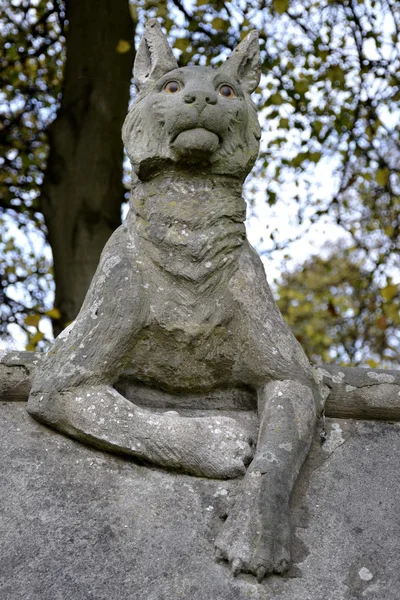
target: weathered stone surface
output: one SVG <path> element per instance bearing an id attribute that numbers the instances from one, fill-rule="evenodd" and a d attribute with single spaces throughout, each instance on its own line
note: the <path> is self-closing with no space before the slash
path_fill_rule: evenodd
<path id="1" fill-rule="evenodd" d="M 1 487 L 0 494 L 2 540 L 0 546 L 0 599 L 8 600 L 248 600 L 399 600 L 400 513 L 399 425 L 383 423 L 328 420 L 328 439 L 322 447 L 315 443 L 295 492 L 293 502 L 294 547 L 293 554 L 294 565 L 286 578 L 272 576 L 259 585 L 250 574 L 233 578 L 227 565 L 213 560 L 213 543 L 223 524 L 223 518 L 232 503 L 238 482 L 209 480 L 150 469 L 80 444 L 35 422 L 27 415 L 23 403 L 0 404 Z"/>

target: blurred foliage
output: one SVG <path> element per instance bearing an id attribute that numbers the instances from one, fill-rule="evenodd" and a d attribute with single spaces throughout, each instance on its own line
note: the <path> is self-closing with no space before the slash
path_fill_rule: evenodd
<path id="1" fill-rule="evenodd" d="M 0 64 L 0 214 L 4 217 L 0 222 L 0 336 L 6 339 L 16 334 L 18 329 L 26 334 L 28 350 L 45 346 L 44 334 L 39 329 L 39 321 L 51 307 L 54 287 L 49 253 L 44 247 L 46 232 L 40 208 L 40 190 L 48 151 L 46 129 L 55 117 L 62 86 L 62 69 L 65 58 L 64 11 L 62 3 L 37 1 L 28 2 L 14 1 L 0 3 L 0 34 L 2 53 Z"/>
<path id="2" fill-rule="evenodd" d="M 350 339 L 337 344 L 332 333 L 326 334 L 336 349 L 332 350 L 308 334 L 305 339 L 316 344 L 313 349 L 304 342 L 310 357 L 354 362 L 389 361 L 391 333 L 375 325 L 381 311 L 393 330 L 397 320 L 385 311 L 394 299 L 386 300 L 379 291 L 399 281 L 400 171 L 399 117 L 400 83 L 400 8 L 397 0 L 246 0 L 191 0 L 139 0 L 130 3 L 132 19 L 140 24 L 136 29 L 139 37 L 145 20 L 153 15 L 162 19 L 181 64 L 218 64 L 249 30 L 256 27 L 260 33 L 263 79 L 255 95 L 264 128 L 264 138 L 260 159 L 247 186 L 251 204 L 260 199 L 284 213 L 286 205 L 295 205 L 299 236 L 325 217 L 340 227 L 347 240 L 330 269 L 327 261 L 315 257 L 293 273 L 282 273 L 281 307 L 293 325 L 296 311 L 303 320 L 300 304 L 283 307 L 282 286 L 291 283 L 294 290 L 309 273 L 310 265 L 318 266 L 326 288 L 335 291 L 328 278 L 336 279 L 343 268 L 340 293 L 345 297 L 345 276 L 349 276 L 354 295 L 365 296 L 357 283 L 363 275 L 378 295 L 374 304 L 364 299 L 359 333 L 353 326 L 343 327 Z M 43 346 L 46 340 L 38 338 L 40 318 L 36 328 L 25 322 L 31 314 L 44 315 L 52 309 L 51 278 L 44 254 L 22 250 L 18 233 L 34 240 L 47 236 L 40 208 L 40 188 L 47 157 L 46 129 L 56 114 L 62 88 L 62 69 L 65 58 L 65 33 L 68 28 L 63 0 L 13 0 L 0 4 L 0 37 L 4 49 L 0 70 L 0 211 L 7 219 L 8 234 L 2 241 L 0 256 L 3 301 L 0 316 L 0 335 L 7 336 L 12 319 L 31 332 L 29 344 Z M 263 253 L 272 254 L 290 243 L 265 222 Z M 23 300 L 16 300 L 12 273 L 8 267 L 19 264 L 18 281 L 24 288 Z M 121 40 L 115 51 L 123 52 L 138 40 Z M 365 352 L 352 351 L 362 340 Z M 312 321 L 322 336 L 323 323 Z M 351 314 L 343 308 L 340 318 L 346 320 Z M 378 337 L 366 344 L 366 334 Z"/>
<path id="3" fill-rule="evenodd" d="M 394 284 L 390 276 L 378 281 L 371 270 L 365 265 L 357 250 L 337 244 L 336 246 L 329 245 L 322 249 L 322 255 L 312 256 L 301 266 L 290 272 L 285 273 L 278 285 L 278 304 L 295 334 L 311 361 L 316 362 L 377 366 L 392 366 L 400 362 L 400 284 Z"/>
<path id="4" fill-rule="evenodd" d="M 27 341 L 26 349 L 33 350 L 39 345 L 44 344 L 44 334 L 39 328 L 39 324 L 42 318 L 59 318 L 56 309 L 47 309 L 49 292 L 53 286 L 52 266 L 47 253 L 36 247 L 28 235 L 23 236 L 21 244 L 21 236 L 15 235 L 7 235 L 7 221 L 0 217 L 0 229 L 2 233 L 0 239 L 0 302 L 2 323 L 7 325 L 11 335 L 19 330 L 25 333 Z"/>

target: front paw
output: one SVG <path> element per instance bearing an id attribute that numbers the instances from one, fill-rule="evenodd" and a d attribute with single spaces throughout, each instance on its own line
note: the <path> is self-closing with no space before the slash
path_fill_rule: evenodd
<path id="1" fill-rule="evenodd" d="M 197 475 L 208 477 L 225 479 L 244 475 L 254 453 L 254 448 L 251 431 L 246 425 L 239 423 L 234 419 L 227 417 L 212 417 L 203 417 L 181 420 L 181 432 L 179 436 L 180 443 L 185 450 L 180 466 L 187 472 Z"/>
<path id="2" fill-rule="evenodd" d="M 244 475 L 254 453 L 253 434 L 253 428 L 247 424 L 232 418 L 222 416 L 200 417 L 183 417 L 175 412 L 156 414 L 137 409 L 135 416 L 137 424 L 140 420 L 142 458 L 164 467 L 175 468 L 186 473 L 202 477 L 228 479 Z"/>
<path id="3" fill-rule="evenodd" d="M 240 572 L 253 573 L 260 583 L 266 575 L 274 573 L 282 574 L 289 568 L 291 559 L 290 550 L 290 531 L 289 494 L 282 485 L 266 479 L 267 475 L 263 475 L 256 471 L 248 473 L 243 482 L 243 487 L 221 533 L 217 538 L 215 543 L 217 559 L 229 561 L 233 573 L 236 577 Z"/>

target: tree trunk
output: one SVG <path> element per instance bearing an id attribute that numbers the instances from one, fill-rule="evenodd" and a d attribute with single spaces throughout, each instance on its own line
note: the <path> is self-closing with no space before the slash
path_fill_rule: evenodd
<path id="1" fill-rule="evenodd" d="M 42 188 L 41 204 L 48 232 L 48 240 L 53 251 L 55 286 L 55 306 L 61 312 L 61 319 L 53 322 L 55 336 L 77 315 L 97 265 L 102 248 L 121 220 L 121 204 L 125 198 L 122 180 L 123 148 L 121 138 L 121 127 L 127 111 L 134 53 L 133 39 L 135 26 L 129 13 L 128 0 L 67 0 L 66 6 L 68 25 L 66 48 L 67 58 L 65 67 L 61 105 L 56 119 L 49 128 L 49 158 Z M 131 46 L 127 52 L 121 53 L 116 50 L 119 40 L 127 40 Z"/>

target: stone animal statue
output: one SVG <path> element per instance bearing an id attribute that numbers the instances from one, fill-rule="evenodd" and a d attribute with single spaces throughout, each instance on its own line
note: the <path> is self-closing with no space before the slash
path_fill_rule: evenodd
<path id="1" fill-rule="evenodd" d="M 128 216 L 107 244 L 81 310 L 75 321 L 58 337 L 36 373 L 27 408 L 33 417 L 75 438 L 107 451 L 121 452 L 148 463 L 202 477 L 227 478 L 243 476 L 241 491 L 216 543 L 217 556 L 230 562 L 234 575 L 243 572 L 254 573 L 260 582 L 267 574 L 284 572 L 290 564 L 289 498 L 300 469 L 308 452 L 322 401 L 320 389 L 307 358 L 279 312 L 269 288 L 260 258 L 246 240 L 242 184 L 257 158 L 260 130 L 251 96 L 260 81 L 260 62 L 257 33 L 252 31 L 220 67 L 179 67 L 156 19 L 149 20 L 136 57 L 134 74 L 139 93 L 124 123 L 123 138 L 132 166 L 132 191 Z M 254 403 L 260 419 L 256 440 L 244 419 L 226 416 L 222 409 Z M 178 408 L 187 402 L 199 410 L 183 415 Z M 146 407 L 150 400 L 157 410 Z M 176 406 L 174 412 L 161 408 Z"/>

